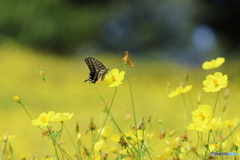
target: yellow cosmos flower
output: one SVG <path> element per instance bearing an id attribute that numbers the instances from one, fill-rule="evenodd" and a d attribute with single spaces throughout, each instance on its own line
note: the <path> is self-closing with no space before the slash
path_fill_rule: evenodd
<path id="1" fill-rule="evenodd" d="M 112 127 L 110 126 L 106 126 L 102 129 L 100 129 L 99 128 L 98 133 L 100 133 L 101 137 L 103 137 L 105 139 L 109 136 L 112 130 Z M 101 134 L 100 132 L 101 130 Z"/>
<path id="2" fill-rule="evenodd" d="M 202 127 L 203 131 L 202 129 L 203 132 L 207 132 L 211 130 L 215 130 L 221 127 L 222 127 L 222 125 L 221 118 L 213 118 L 208 122 L 203 123 Z"/>
<path id="3" fill-rule="evenodd" d="M 237 118 L 235 118 L 232 120 L 227 120 L 223 122 L 222 126 L 225 127 L 229 127 L 236 126 L 240 121 L 240 119 L 236 117 Z"/>
<path id="4" fill-rule="evenodd" d="M 202 68 L 206 70 L 210 69 L 217 68 L 222 65 L 225 61 L 225 58 L 219 57 L 210 61 L 207 61 L 202 64 Z"/>
<path id="5" fill-rule="evenodd" d="M 123 71 L 120 72 L 120 74 L 118 69 L 112 69 L 112 70 L 108 72 L 108 73 L 105 77 L 104 81 L 108 84 L 110 85 L 107 87 L 116 87 L 120 85 L 121 83 L 122 85 L 122 80 L 123 82 L 125 72 Z"/>
<path id="6" fill-rule="evenodd" d="M 104 149 L 104 140 L 99 140 L 101 141 L 96 142 L 94 146 L 95 151 L 102 151 L 100 150 Z"/>
<path id="7" fill-rule="evenodd" d="M 50 120 L 56 122 L 61 122 L 71 119 L 73 117 L 74 113 L 69 114 L 71 113 L 56 113 L 55 116 Z"/>
<path id="8" fill-rule="evenodd" d="M 233 137 L 233 143 L 238 147 L 240 147 L 240 133 L 236 133 Z"/>
<path id="9" fill-rule="evenodd" d="M 117 141 L 118 143 L 120 139 L 120 135 L 116 134 L 115 134 L 111 136 L 111 139 L 112 141 L 117 143 Z"/>
<path id="10" fill-rule="evenodd" d="M 195 130 L 201 132 L 207 132 L 211 130 L 215 130 L 221 127 L 222 127 L 222 125 L 221 118 L 215 119 L 217 118 L 213 118 L 209 121 L 205 121 L 201 124 L 200 125 L 195 123 L 191 123 L 187 128 L 187 130 Z"/>
<path id="11" fill-rule="evenodd" d="M 46 113 L 45 112 L 40 114 L 39 118 L 32 120 L 32 124 L 35 126 L 39 126 L 43 127 L 48 125 L 48 123 L 54 116 L 55 112 L 53 111 L 48 111 L 50 112 Z"/>
<path id="12" fill-rule="evenodd" d="M 117 153 L 117 149 L 115 147 L 111 147 L 110 150 L 110 152 L 115 153 Z"/>
<path id="13" fill-rule="evenodd" d="M 168 96 L 169 98 L 179 95 L 183 93 L 185 93 L 191 90 L 193 86 L 191 85 L 190 85 L 183 87 L 181 86 L 177 88 L 176 89 L 176 90 L 171 92 Z"/>
<path id="14" fill-rule="evenodd" d="M 203 122 L 208 121 L 211 119 L 212 112 L 211 107 L 210 105 L 200 105 L 197 110 L 193 111 L 192 114 L 192 121 L 198 126 L 202 124 Z"/>
<path id="15" fill-rule="evenodd" d="M 222 76 L 224 75 L 220 72 L 215 72 L 214 75 L 209 75 L 205 78 L 207 79 L 203 81 L 203 86 L 204 84 L 203 90 L 206 92 L 216 92 L 223 88 L 227 87 L 228 81 L 228 76 L 226 75 Z"/>
<path id="16" fill-rule="evenodd" d="M 222 143 L 218 142 L 213 144 L 210 144 L 209 147 L 210 153 L 211 151 L 215 151 L 215 152 L 225 148 L 227 144 L 227 140 L 226 140 Z"/>

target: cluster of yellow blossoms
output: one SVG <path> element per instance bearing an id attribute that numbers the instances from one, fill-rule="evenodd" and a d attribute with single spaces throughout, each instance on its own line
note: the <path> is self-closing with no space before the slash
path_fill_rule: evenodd
<path id="1" fill-rule="evenodd" d="M 74 113 L 56 113 L 56 115 L 54 111 L 48 111 L 50 112 L 46 113 L 45 112 L 40 114 L 40 116 L 36 119 L 32 120 L 32 123 L 33 125 L 42 127 L 47 126 L 50 121 L 53 122 L 61 122 L 71 119 L 73 117 Z"/>
<path id="2" fill-rule="evenodd" d="M 237 117 L 231 120 L 222 121 L 222 116 L 217 117 L 219 118 L 214 117 L 215 107 L 214 109 L 209 105 L 199 105 L 197 110 L 196 108 L 196 110 L 192 112 L 192 122 L 185 128 L 188 130 L 194 130 L 202 133 L 216 131 L 216 134 L 222 127 L 227 127 L 231 129 L 231 127 L 238 126 L 240 122 L 240 119 Z M 203 82 L 203 90 L 206 92 L 219 92 L 222 88 L 226 88 L 228 84 L 228 76 L 224 75 L 220 72 L 216 72 L 212 75 L 210 75 L 206 76 L 206 78 Z M 208 143 L 205 144 L 206 148 L 202 151 L 205 156 L 214 151 L 221 151 L 227 144 L 227 139 L 222 138 L 218 139 L 215 139 L 213 143 L 208 139 Z M 222 65 L 225 61 L 225 59 L 220 57 L 219 58 L 209 61 L 205 62 L 202 64 L 202 68 L 206 70 L 211 69 L 217 68 Z M 170 98 L 187 92 L 191 90 L 193 86 L 189 85 L 184 87 L 182 86 L 178 87 L 176 90 L 171 92 L 168 96 Z M 240 147 L 240 133 L 238 133 L 233 136 L 232 135 L 233 143 L 238 147 Z M 183 157 L 181 158 L 182 153 L 178 155 L 180 155 L 180 159 L 184 159 Z M 165 159 L 168 156 L 164 155 Z M 215 106 L 216 108 L 216 103 Z"/>

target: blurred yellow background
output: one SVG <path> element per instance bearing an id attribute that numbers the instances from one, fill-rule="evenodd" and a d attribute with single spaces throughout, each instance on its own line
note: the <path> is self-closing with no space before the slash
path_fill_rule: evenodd
<path id="1" fill-rule="evenodd" d="M 30 114 L 35 120 L 41 113 L 50 111 L 75 113 L 73 118 L 65 123 L 74 141 L 75 139 L 75 125 L 78 121 L 82 133 L 87 132 L 91 116 L 99 129 L 106 114 L 101 111 L 104 104 L 95 90 L 93 84 L 86 83 L 82 82 L 88 78 L 89 71 L 84 61 L 88 54 L 84 52 L 81 56 L 67 57 L 59 57 L 22 47 L 13 41 L 7 41 L 0 46 L 0 74 L 1 72 L 0 85 L 1 90 L 0 95 L 1 104 L 0 109 L 1 124 L 0 127 L 0 133 L 3 134 L 7 132 L 11 135 L 16 135 L 16 138 L 10 140 L 13 147 L 14 155 L 15 159 L 19 159 L 21 154 L 25 154 L 28 159 L 33 155 L 39 158 L 49 154 L 53 155 L 50 151 L 51 145 L 46 136 L 42 137 L 40 129 L 32 125 L 31 121 L 21 106 L 12 100 L 14 96 L 19 96 L 22 102 L 25 106 Z M 202 82 L 208 74 L 214 74 L 214 70 L 205 71 L 200 66 L 193 68 L 186 65 L 160 61 L 150 56 L 143 60 L 138 57 L 129 53 L 135 68 L 128 68 L 128 73 L 133 91 L 133 96 L 136 109 L 137 121 L 139 122 L 142 117 L 146 117 L 153 116 L 165 93 L 168 81 L 171 87 L 169 91 L 175 90 L 182 82 L 186 84 L 184 79 L 185 71 L 189 70 L 189 84 L 193 85 L 193 89 L 184 97 L 187 103 L 188 121 L 189 125 L 191 118 L 190 112 L 197 107 L 197 97 L 200 92 L 202 95 L 202 104 L 214 105 L 216 97 L 216 93 L 204 93 L 202 89 Z M 157 135 L 160 131 L 158 119 L 162 119 L 166 132 L 177 129 L 177 135 L 183 132 L 183 108 L 181 102 L 180 96 L 171 98 L 165 97 L 153 125 L 154 138 L 156 139 Z M 225 64 L 217 70 L 229 75 L 229 84 L 230 94 L 227 103 L 227 110 L 224 116 L 225 120 L 239 116 L 239 99 L 236 99 L 239 91 L 239 61 L 226 59 Z M 124 119 L 127 109 L 132 115 L 131 98 L 126 78 L 118 88 L 116 97 L 113 104 L 112 113 L 122 129 L 127 132 L 130 130 L 130 126 L 134 126 L 133 119 L 128 122 Z M 102 53 L 93 57 L 102 62 L 106 67 L 113 66 L 109 69 L 117 68 L 122 71 L 124 67 L 121 60 L 124 56 L 124 52 L 121 57 L 108 53 Z M 99 81 L 95 86 L 105 101 L 111 102 L 115 88 L 109 88 L 103 82 Z M 72 144 L 64 131 L 62 141 L 64 148 L 70 151 L 69 155 L 74 155 Z M 224 90 L 223 88 L 220 93 L 218 107 L 216 113 L 219 113 L 225 102 L 223 98 Z M 46 85 L 40 77 L 39 72 L 39 66 L 41 63 L 46 74 Z M 90 148 L 87 140 L 90 135 L 83 135 L 83 142 Z M 50 124 L 59 129 L 61 124 L 53 123 Z M 189 96 L 191 97 L 193 106 L 190 103 Z M 108 121 L 108 126 L 112 123 Z M 159 153 L 163 151 L 159 150 Z"/>

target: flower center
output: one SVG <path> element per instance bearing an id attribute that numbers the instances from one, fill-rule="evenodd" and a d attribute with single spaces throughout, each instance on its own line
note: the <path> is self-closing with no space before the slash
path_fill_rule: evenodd
<path id="1" fill-rule="evenodd" d="M 199 117 L 204 117 L 204 115 L 201 111 L 201 113 L 199 113 Z"/>
<path id="2" fill-rule="evenodd" d="M 204 121 L 205 119 L 205 117 L 203 113 L 201 113 L 203 112 L 199 113 L 199 117 L 201 117 L 201 121 Z"/>
<path id="3" fill-rule="evenodd" d="M 214 78 L 213 83 L 215 86 L 216 88 L 218 85 L 218 80 L 215 79 Z"/>
<path id="4" fill-rule="evenodd" d="M 42 122 L 46 122 L 46 117 L 40 117 L 40 119 Z"/>
<path id="5" fill-rule="evenodd" d="M 216 60 L 211 60 L 211 63 L 214 64 L 216 63 Z"/>
<path id="6" fill-rule="evenodd" d="M 112 75 L 112 81 L 116 81 L 116 79 L 115 75 Z"/>

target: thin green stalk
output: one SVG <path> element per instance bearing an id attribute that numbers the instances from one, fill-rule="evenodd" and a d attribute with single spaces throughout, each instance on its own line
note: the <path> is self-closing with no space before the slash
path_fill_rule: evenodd
<path id="1" fill-rule="evenodd" d="M 238 123 L 238 124 L 231 132 L 228 136 L 224 138 L 221 142 L 222 143 L 229 138 L 240 125 L 240 123 Z"/>
<path id="2" fill-rule="evenodd" d="M 51 93 L 49 88 L 45 80 L 44 79 L 44 83 L 48 92 L 48 94 L 49 94 L 53 104 L 55 110 L 57 113 L 58 110 L 56 106 L 56 104 L 53 97 L 52 93 Z"/>
<path id="3" fill-rule="evenodd" d="M 7 140 L 3 140 L 3 143 L 0 155 L 0 160 L 2 160 L 3 152 L 7 142 Z"/>
<path id="4" fill-rule="evenodd" d="M 94 135 L 93 130 L 91 130 L 92 142 L 92 150 L 91 151 L 95 148 L 94 147 L 97 141 L 97 138 L 95 141 L 95 133 Z M 92 153 L 94 158 L 94 151 Z M 90 153 L 91 156 L 91 152 L 90 151 Z"/>
<path id="5" fill-rule="evenodd" d="M 32 121 L 33 119 L 32 118 L 26 109 L 24 105 L 20 102 L 19 102 L 22 106 L 27 114 Z"/>
<path id="6" fill-rule="evenodd" d="M 239 91 L 236 97 L 232 106 L 230 107 L 233 108 L 234 108 L 234 107 L 237 103 L 239 99 L 240 93 L 240 91 Z M 228 117 L 228 119 L 231 115 L 232 117 L 232 112 L 231 114 L 232 110 L 230 110 Z"/>
<path id="7" fill-rule="evenodd" d="M 135 107 L 134 103 L 132 90 L 130 80 L 127 72 L 127 68 L 126 63 L 124 66 L 127 79 L 129 87 L 130 94 L 131 98 L 132 108 L 134 120 L 135 127 L 137 130 L 137 125 L 136 114 Z M 139 139 L 138 136 L 137 132 L 136 135 L 137 139 Z M 139 145 L 138 146 L 138 150 L 140 150 Z"/>
<path id="8" fill-rule="evenodd" d="M 117 128 L 120 134 L 125 138 L 135 151 L 137 151 L 136 147 L 133 145 L 132 146 L 129 139 L 127 139 L 127 138 L 123 131 L 120 129 L 112 115 L 110 111 L 109 113 L 110 117 Z"/>
<path id="9" fill-rule="evenodd" d="M 97 136 L 92 148 L 90 152 L 90 155 L 93 151 L 93 149 L 98 139 L 99 138 L 104 126 L 105 126 L 105 125 L 107 121 L 108 115 L 109 117 L 109 112 L 110 112 L 113 105 L 114 100 L 117 92 L 117 87 L 115 87 L 115 89 L 113 97 L 108 111 L 107 115 L 104 120 L 103 124 L 99 133 Z M 100 97 L 105 104 L 105 102 L 103 98 L 96 88 L 95 87 L 94 85 L 94 87 L 95 89 Z"/>
<path id="10" fill-rule="evenodd" d="M 187 118 L 186 109 L 186 105 L 185 100 L 183 94 L 181 94 L 183 107 L 184 113 L 184 129 L 185 131 L 185 127 L 187 123 Z"/>
<path id="11" fill-rule="evenodd" d="M 19 102 L 27 114 L 30 119 L 33 120 L 33 119 L 30 115 L 25 107 L 22 103 L 23 102 Z M 43 129 L 39 126 L 38 127 L 43 133 Z"/>
<path id="12" fill-rule="evenodd" d="M 160 101 L 160 102 L 157 108 L 153 117 L 150 125 L 149 126 L 148 132 L 149 131 L 150 131 L 152 127 L 154 121 L 156 117 L 163 102 L 168 92 L 169 87 L 167 87 L 167 89 L 164 94 L 161 100 Z"/>
<path id="13" fill-rule="evenodd" d="M 59 143 L 63 130 L 63 121 L 59 122 L 61 123 L 61 127 L 60 131 L 61 131 L 58 139 L 58 143 Z"/>
<path id="14" fill-rule="evenodd" d="M 214 118 L 215 110 L 216 108 L 219 95 L 219 91 L 218 90 L 216 99 L 213 112 L 212 117 L 213 118 Z"/>
<path id="15" fill-rule="evenodd" d="M 193 157 L 192 155 L 192 160 L 193 160 L 196 154 L 199 143 L 200 135 L 199 137 L 199 132 L 197 130 L 197 136 L 198 138 L 197 143 L 195 149 Z"/>
<path id="16" fill-rule="evenodd" d="M 96 139 L 96 142 L 99 137 L 102 131 L 104 126 L 105 126 L 108 116 L 110 116 L 113 121 L 113 122 L 117 128 L 120 133 L 126 138 L 125 134 L 123 133 L 117 124 L 111 113 L 111 109 L 113 105 L 113 102 L 115 98 L 117 91 L 117 87 L 115 87 L 115 91 L 113 97 L 109 108 L 108 111 L 106 118 L 104 120 L 103 124 L 99 133 Z M 99 92 L 95 87 L 94 85 L 94 87 L 99 96 L 102 100 L 105 104 L 105 102 L 103 98 Z M 132 147 L 136 150 L 134 146 Z M 91 149 L 90 154 L 92 151 Z"/>
<path id="17" fill-rule="evenodd" d="M 207 147 L 206 145 L 207 149 L 205 153 L 205 159 L 207 157 L 207 153 L 209 153 L 209 145 L 210 137 L 210 133 L 211 131 L 208 132 Z"/>
<path id="18" fill-rule="evenodd" d="M 190 92 L 188 92 L 188 94 L 190 102 L 192 109 L 193 111 L 194 109 L 194 108 L 191 96 L 190 97 Z"/>
<path id="19" fill-rule="evenodd" d="M 55 140 L 52 135 L 52 132 L 48 132 L 50 133 L 50 137 L 53 143 L 54 148 L 56 157 L 57 157 L 58 160 L 59 158 L 56 146 L 57 142 Z M 52 131 L 51 130 L 51 127 L 50 129 L 47 125 L 48 130 Z"/>
<path id="20" fill-rule="evenodd" d="M 75 149 L 78 153 L 79 154 L 82 154 L 80 153 L 79 152 L 76 146 L 75 145 L 75 144 L 72 139 L 66 126 L 65 123 L 62 122 L 63 125 L 67 133 L 69 138 L 70 138 L 71 142 Z"/>
<path id="21" fill-rule="evenodd" d="M 125 66 L 125 71 L 128 83 L 130 92 L 132 107 L 134 120 L 135 126 L 137 129 L 137 124 L 136 115 L 134 103 L 132 90 L 130 81 L 128 76 L 126 64 Z"/>

